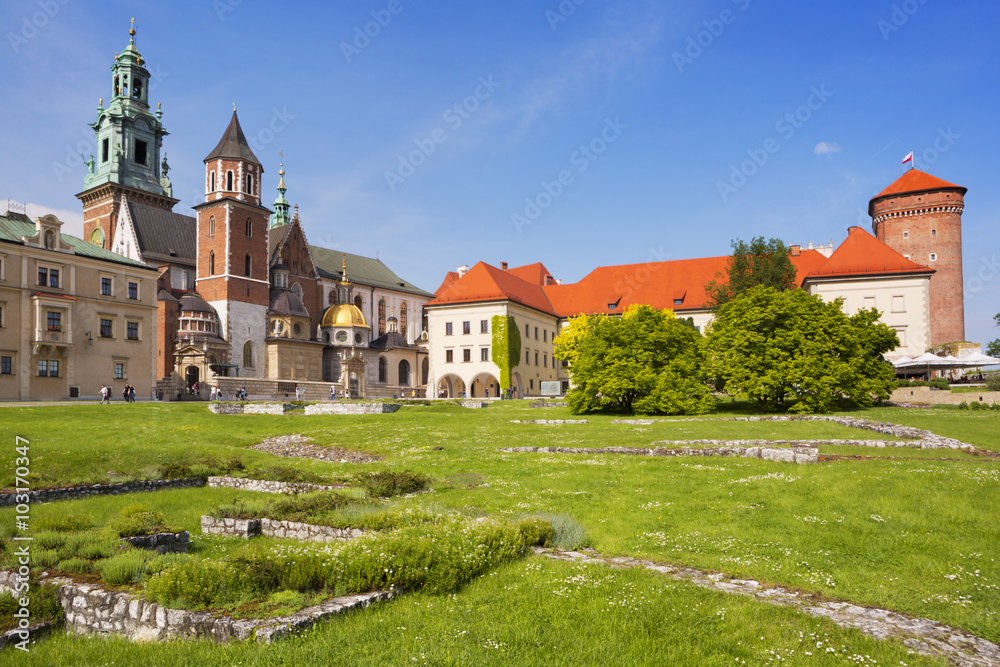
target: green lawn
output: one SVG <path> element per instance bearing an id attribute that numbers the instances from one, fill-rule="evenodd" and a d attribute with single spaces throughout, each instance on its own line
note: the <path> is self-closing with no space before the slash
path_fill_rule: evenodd
<path id="1" fill-rule="evenodd" d="M 358 470 L 415 470 L 440 479 L 461 473 L 482 473 L 487 485 L 468 490 L 436 485 L 434 492 L 400 500 L 402 506 L 439 508 L 512 517 L 531 514 L 566 515 L 585 527 L 593 546 L 604 554 L 640 556 L 818 592 L 828 597 L 933 618 L 1000 643 L 1000 564 L 995 563 L 1000 542 L 1000 461 L 944 450 L 823 447 L 825 453 L 904 457 L 893 460 L 840 461 L 807 466 L 724 458 L 654 458 L 613 455 L 506 454 L 497 449 L 510 446 L 645 447 L 655 440 L 714 439 L 879 438 L 883 436 L 826 423 L 675 422 L 643 426 L 611 424 L 611 416 L 589 416 L 590 425 L 511 425 L 511 419 L 572 419 L 565 409 L 532 410 L 519 401 L 474 411 L 448 405 L 405 407 L 393 416 L 217 416 L 198 405 L 95 405 L 5 408 L 0 435 L 9 444 L 9 469 L 13 468 L 15 434 L 31 440 L 31 467 L 39 482 L 107 478 L 107 471 L 143 476 L 165 462 L 196 462 L 207 456 L 244 458 L 250 466 L 283 464 L 341 479 Z M 345 664 L 496 664 L 769 664 L 779 652 L 788 664 L 851 664 L 848 655 L 870 655 L 880 665 L 940 664 L 909 655 L 898 643 L 882 642 L 758 602 L 706 592 L 650 574 L 588 568 L 533 559 L 501 568 L 452 596 L 415 595 L 325 624 L 307 635 L 267 649 L 180 644 L 153 647 L 61 637 L 16 657 L 13 664 L 316 664 L 324 656 Z M 227 489 L 194 489 L 57 503 L 33 508 L 37 516 L 50 512 L 85 514 L 102 523 L 126 503 L 139 501 L 192 531 L 198 546 L 198 516 L 239 494 Z M 1000 413 L 941 409 L 878 408 L 851 414 L 923 428 L 997 451 Z M 365 450 L 387 457 L 377 464 L 341 464 L 273 457 L 246 448 L 268 435 L 303 433 L 319 444 Z M 828 643 L 807 657 L 812 632 Z M 200 548 L 217 549 L 205 539 Z"/>

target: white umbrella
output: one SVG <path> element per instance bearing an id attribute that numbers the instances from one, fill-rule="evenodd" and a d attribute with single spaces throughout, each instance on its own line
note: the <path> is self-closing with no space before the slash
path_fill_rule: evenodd
<path id="1" fill-rule="evenodd" d="M 977 367 L 995 365 L 1000 364 L 1000 359 L 989 356 L 977 351 L 976 353 L 960 359 L 961 362 L 968 367 Z"/>

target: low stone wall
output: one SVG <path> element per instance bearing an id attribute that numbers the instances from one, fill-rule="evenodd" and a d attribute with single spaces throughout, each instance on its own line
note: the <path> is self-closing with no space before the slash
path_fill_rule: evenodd
<path id="1" fill-rule="evenodd" d="M 269 415 L 283 415 L 285 412 L 284 405 L 280 403 L 208 403 L 208 409 L 215 414 L 230 415 L 246 414 Z"/>
<path id="2" fill-rule="evenodd" d="M 904 387 L 894 390 L 889 400 L 894 403 L 904 403 L 934 405 L 958 405 L 964 401 L 968 403 L 977 402 L 988 404 L 1000 403 L 1000 392 L 993 392 L 983 389 L 979 391 L 955 393 L 950 391 L 938 390 L 928 387 L 922 386 L 918 387 Z"/>
<path id="3" fill-rule="evenodd" d="M 101 484 L 87 485 L 61 489 L 53 489 L 34 491 L 27 493 L 29 503 L 46 502 L 77 499 L 91 496 L 108 495 L 113 495 L 173 489 L 201 487 L 206 485 L 206 478 L 202 477 L 171 480 L 159 480 L 139 481 L 111 484 Z M 12 493 L 0 493 L 0 507 L 6 507 L 15 505 L 16 494 Z"/>
<path id="4" fill-rule="evenodd" d="M 228 477 L 209 477 L 207 485 L 214 488 L 220 487 L 233 488 L 247 491 L 277 494 L 292 494 L 317 491 L 342 489 L 347 487 L 306 483 L 288 483 L 275 481 Z"/>
<path id="5" fill-rule="evenodd" d="M 478 409 L 485 408 L 489 407 L 490 403 L 489 401 L 473 400 L 459 400 L 458 403 L 461 407 L 469 409 Z"/>
<path id="6" fill-rule="evenodd" d="M 230 535 L 248 538 L 259 536 L 325 543 L 348 540 L 362 536 L 364 532 L 359 529 L 340 529 L 324 526 L 287 521 L 281 521 L 264 518 L 244 520 L 238 519 L 219 519 L 209 516 L 201 516 L 202 533 L 212 535 Z"/>
<path id="7" fill-rule="evenodd" d="M 567 407 L 567 403 L 564 401 L 537 401 L 529 404 L 529 407 L 538 409 L 545 408 L 562 408 Z"/>
<path id="8" fill-rule="evenodd" d="M 190 545 L 190 534 L 187 530 L 177 533 L 159 533 L 151 535 L 127 537 L 122 539 L 138 549 L 154 550 L 160 553 L 168 553 L 172 552 L 181 553 L 187 553 Z"/>
<path id="9" fill-rule="evenodd" d="M 174 638 L 211 639 L 218 643 L 252 640 L 262 643 L 270 643 L 293 633 L 308 629 L 318 621 L 348 610 L 367 607 L 374 602 L 390 599 L 396 595 L 396 591 L 380 591 L 334 598 L 322 604 L 304 609 L 291 616 L 266 619 L 235 620 L 227 616 L 213 617 L 210 613 L 172 609 L 147 601 L 144 597 L 122 592 L 109 591 L 93 584 L 80 584 L 64 578 L 51 578 L 44 581 L 60 586 L 59 598 L 65 613 L 65 626 L 68 632 L 79 634 L 118 634 L 137 641 L 162 640 Z M 0 570 L 0 590 L 12 590 L 16 582 L 16 573 Z"/>
<path id="10" fill-rule="evenodd" d="M 804 464 L 817 463 L 819 459 L 818 448 L 810 447 L 777 448 L 771 447 L 730 447 L 679 447 L 667 448 L 663 447 L 645 448 L 617 447 L 595 448 L 535 447 L 504 448 L 499 451 L 510 453 L 550 453 L 573 454 L 622 454 L 646 456 L 677 457 L 681 456 L 692 457 L 700 456 L 705 457 L 713 456 L 753 458 L 771 461 Z"/>
<path id="11" fill-rule="evenodd" d="M 400 404 L 379 402 L 363 403 L 335 402 L 305 405 L 305 415 L 352 415 L 375 414 L 387 414 L 400 410 Z"/>
<path id="12" fill-rule="evenodd" d="M 590 420 L 548 420 L 541 419 L 537 420 L 511 420 L 510 423 L 521 424 L 547 424 L 551 425 L 560 424 L 588 424 Z"/>

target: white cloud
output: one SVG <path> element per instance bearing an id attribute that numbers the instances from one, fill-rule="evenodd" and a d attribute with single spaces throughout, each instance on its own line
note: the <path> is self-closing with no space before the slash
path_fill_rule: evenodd
<path id="1" fill-rule="evenodd" d="M 33 220 L 38 217 L 48 214 L 55 215 L 58 219 L 64 223 L 61 231 L 66 234 L 82 238 L 83 234 L 83 214 L 82 210 L 70 210 L 58 209 L 29 202 L 26 205 L 26 215 Z"/>
<path id="2" fill-rule="evenodd" d="M 814 147 L 814 154 L 820 155 L 825 154 L 837 153 L 841 152 L 841 147 L 836 142 L 821 142 Z"/>

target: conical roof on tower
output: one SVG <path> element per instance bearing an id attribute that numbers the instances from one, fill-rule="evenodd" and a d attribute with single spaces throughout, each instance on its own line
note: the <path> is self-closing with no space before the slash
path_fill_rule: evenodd
<path id="1" fill-rule="evenodd" d="M 889 196 L 939 190 L 948 189 L 957 189 L 963 196 L 967 192 L 967 188 L 948 182 L 917 169 L 910 169 L 880 193 L 871 199 L 869 207 L 869 214 L 871 215 L 876 201 Z"/>
<path id="2" fill-rule="evenodd" d="M 203 161 L 207 162 L 217 159 L 236 159 L 252 163 L 262 168 L 261 164 L 249 146 L 238 120 L 237 113 L 234 109 L 231 121 L 219 143 Z"/>

